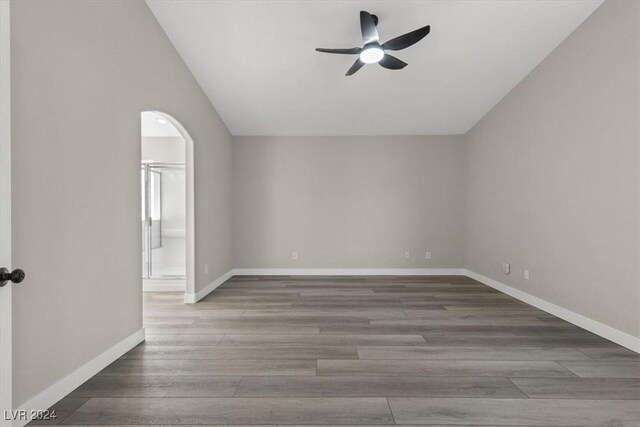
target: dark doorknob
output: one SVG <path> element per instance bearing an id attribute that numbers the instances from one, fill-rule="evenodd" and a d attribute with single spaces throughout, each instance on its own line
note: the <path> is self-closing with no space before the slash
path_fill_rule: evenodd
<path id="1" fill-rule="evenodd" d="M 4 268 L 0 268 L 0 288 L 6 285 L 8 281 L 10 281 L 17 284 L 23 281 L 25 277 L 25 272 L 21 269 L 16 269 L 10 272 L 8 269 L 3 267 Z"/>

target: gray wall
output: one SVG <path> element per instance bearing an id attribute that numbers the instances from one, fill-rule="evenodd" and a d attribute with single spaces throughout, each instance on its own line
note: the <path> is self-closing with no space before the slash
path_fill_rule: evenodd
<path id="1" fill-rule="evenodd" d="M 11 3 L 12 69 L 13 263 L 27 271 L 27 280 L 13 289 L 13 321 L 14 401 L 17 406 L 141 328 L 141 243 L 139 166 L 141 158 L 140 135 L 140 113 L 145 110 L 160 110 L 177 118 L 195 139 L 196 211 L 196 285 L 198 290 L 232 267 L 231 206 L 231 136 L 144 3 L 139 1 L 79 2 L 17 1 Z M 204 264 L 210 265 L 210 275 L 204 275 Z"/>
<path id="2" fill-rule="evenodd" d="M 640 2 L 608 1 L 571 35 L 466 135 L 466 230 L 465 267 L 633 335 L 640 336 L 640 267 L 639 116 L 640 45 L 639 40 Z M 513 272 L 508 277 L 501 273 L 501 263 L 505 260 L 512 262 Z M 523 269 L 530 269 L 530 281 L 523 280 Z"/>
<path id="3" fill-rule="evenodd" d="M 414 137 L 235 137 L 233 159 L 235 268 L 425 268 L 462 267 L 463 232 L 462 195 L 463 142 L 460 136 L 422 136 Z M 432 261 L 425 260 L 425 251 L 432 251 Z M 298 261 L 292 261 L 292 251 L 298 251 Z M 404 259 L 405 250 L 411 251 L 411 260 Z"/>

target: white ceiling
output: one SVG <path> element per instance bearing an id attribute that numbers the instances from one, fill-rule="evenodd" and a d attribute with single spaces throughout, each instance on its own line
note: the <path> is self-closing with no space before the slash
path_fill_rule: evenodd
<path id="1" fill-rule="evenodd" d="M 464 134 L 601 4 L 602 0 L 419 1 L 167 1 L 146 0 L 151 9 L 174 45 L 234 135 L 385 135 Z M 353 47 L 362 45 L 359 24 L 359 10 L 366 10 L 379 16 L 378 28 L 382 42 L 425 25 L 431 25 L 431 33 L 419 43 L 393 54 L 410 65 L 398 71 L 384 69 L 376 64 L 368 65 L 351 77 L 343 76 L 357 56 L 323 54 L 313 50 L 317 47 Z"/>

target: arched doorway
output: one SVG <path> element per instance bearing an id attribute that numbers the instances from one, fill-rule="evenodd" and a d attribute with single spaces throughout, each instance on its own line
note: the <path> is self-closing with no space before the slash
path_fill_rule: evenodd
<path id="1" fill-rule="evenodd" d="M 193 293 L 195 289 L 195 245 L 194 180 L 194 142 L 184 127 L 172 116 L 160 111 L 143 111 L 141 115 L 141 198 L 143 287 L 143 291 L 181 291 L 187 293 Z"/>

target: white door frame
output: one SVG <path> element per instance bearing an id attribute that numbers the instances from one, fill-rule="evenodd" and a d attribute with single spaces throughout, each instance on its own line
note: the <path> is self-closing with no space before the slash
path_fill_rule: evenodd
<path id="1" fill-rule="evenodd" d="M 194 142 L 187 130 L 182 125 L 178 120 L 165 112 L 152 110 L 146 112 L 150 112 L 160 115 L 172 124 L 179 131 L 185 142 L 185 178 L 186 184 L 185 195 L 186 211 L 185 215 L 186 241 L 186 273 L 185 302 L 193 302 L 186 299 L 186 294 L 195 294 L 195 203 Z"/>
<path id="2" fill-rule="evenodd" d="M 11 269 L 11 131 L 11 106 L 10 91 L 11 87 L 10 70 L 10 1 L 0 1 L 0 267 L 5 267 Z M 5 411 L 13 410 L 12 391 L 12 316 L 11 308 L 12 283 L 0 288 L 0 425 L 10 425 L 11 421 L 5 419 Z"/>

